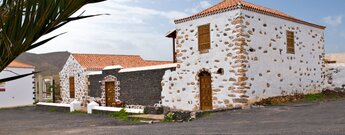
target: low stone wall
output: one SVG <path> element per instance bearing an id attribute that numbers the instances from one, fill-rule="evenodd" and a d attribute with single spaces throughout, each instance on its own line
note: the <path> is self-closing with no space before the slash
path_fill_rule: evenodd
<path id="1" fill-rule="evenodd" d="M 326 75 L 325 88 L 331 90 L 341 91 L 345 90 L 345 63 L 336 63 L 332 64 L 327 64 L 326 66 L 327 70 Z"/>
<path id="2" fill-rule="evenodd" d="M 240 108 L 236 108 L 232 109 L 222 109 L 206 111 L 173 111 L 165 110 L 164 114 L 165 118 L 169 117 L 166 115 L 172 114 L 172 119 L 177 122 L 191 121 L 192 120 L 203 117 L 204 116 L 211 113 L 221 112 L 231 110 L 242 109 Z"/>
<path id="3" fill-rule="evenodd" d="M 164 108 L 162 107 L 155 107 L 147 106 L 146 108 L 145 106 L 144 113 L 145 114 L 163 114 L 164 112 Z"/>
<path id="4" fill-rule="evenodd" d="M 70 107 L 56 106 L 39 105 L 36 105 L 36 110 L 46 111 L 50 111 L 65 112 L 70 112 Z"/>

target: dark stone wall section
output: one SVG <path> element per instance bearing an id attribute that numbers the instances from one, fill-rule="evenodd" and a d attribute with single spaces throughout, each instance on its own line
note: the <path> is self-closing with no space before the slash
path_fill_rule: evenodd
<path id="1" fill-rule="evenodd" d="M 173 70 L 176 68 L 166 68 L 164 69 L 148 70 L 142 71 L 128 72 L 118 73 L 119 70 L 109 70 L 103 71 L 103 75 L 90 75 L 89 78 L 90 85 L 89 86 L 89 97 L 101 97 L 101 85 L 99 82 L 105 77 L 109 75 L 114 75 L 120 82 L 119 88 L 120 86 L 120 94 L 119 99 L 127 105 L 135 105 L 152 106 L 157 103 L 161 100 L 161 94 L 162 88 L 161 84 L 162 78 L 166 70 Z"/>
<path id="2" fill-rule="evenodd" d="M 90 97 L 99 97 L 100 99 L 102 91 L 101 87 L 101 83 L 98 81 L 100 81 L 104 78 L 103 77 L 102 75 L 90 75 L 89 78 L 89 82 L 90 84 L 88 88 L 89 88 L 89 91 L 88 92 Z"/>

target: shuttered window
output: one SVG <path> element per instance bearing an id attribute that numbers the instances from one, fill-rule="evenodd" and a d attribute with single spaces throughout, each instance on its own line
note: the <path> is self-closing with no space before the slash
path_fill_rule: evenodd
<path id="1" fill-rule="evenodd" d="M 70 93 L 70 98 L 75 98 L 75 81 L 74 77 L 70 77 L 69 79 Z"/>
<path id="2" fill-rule="evenodd" d="M 290 31 L 287 31 L 287 53 L 290 54 L 295 54 L 295 50 L 294 39 L 294 32 Z"/>
<path id="3" fill-rule="evenodd" d="M 203 53 L 208 51 L 210 48 L 210 26 L 208 23 L 207 25 L 203 25 L 198 27 L 198 50 Z"/>

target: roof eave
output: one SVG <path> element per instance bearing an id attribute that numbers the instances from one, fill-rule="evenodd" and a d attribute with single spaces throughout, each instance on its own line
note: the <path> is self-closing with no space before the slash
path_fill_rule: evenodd
<path id="1" fill-rule="evenodd" d="M 221 13 L 238 9 L 242 9 L 255 12 L 262 14 L 271 16 L 280 18 L 286 20 L 302 24 L 317 28 L 324 30 L 326 29 L 326 26 L 324 26 L 312 23 L 298 19 L 289 18 L 284 16 L 271 13 L 264 11 L 259 10 L 255 8 L 248 7 L 244 5 L 239 3 L 240 4 L 230 7 L 226 8 L 213 12 L 212 12 L 205 14 L 198 14 L 184 18 L 175 20 L 174 21 L 175 24 L 178 24 L 201 18 L 208 16 L 217 14 Z"/>

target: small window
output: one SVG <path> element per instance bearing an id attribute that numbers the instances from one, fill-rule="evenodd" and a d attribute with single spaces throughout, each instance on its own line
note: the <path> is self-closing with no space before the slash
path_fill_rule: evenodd
<path id="1" fill-rule="evenodd" d="M 70 98 L 75 98 L 75 81 L 74 77 L 70 77 L 69 79 L 70 93 Z"/>
<path id="2" fill-rule="evenodd" d="M 294 39 L 294 32 L 290 31 L 287 31 L 287 53 L 290 54 L 295 54 L 295 50 Z"/>
<path id="3" fill-rule="evenodd" d="M 1 82 L 0 85 L 0 92 L 5 92 L 6 89 L 5 86 L 6 83 L 5 82 Z"/>
<path id="4" fill-rule="evenodd" d="M 202 53 L 203 53 L 207 52 L 210 48 L 210 24 L 206 24 L 208 25 L 203 25 L 198 27 L 198 50 Z"/>
<path id="5" fill-rule="evenodd" d="M 224 75 L 224 70 L 225 69 L 222 68 L 218 69 L 217 74 Z"/>

